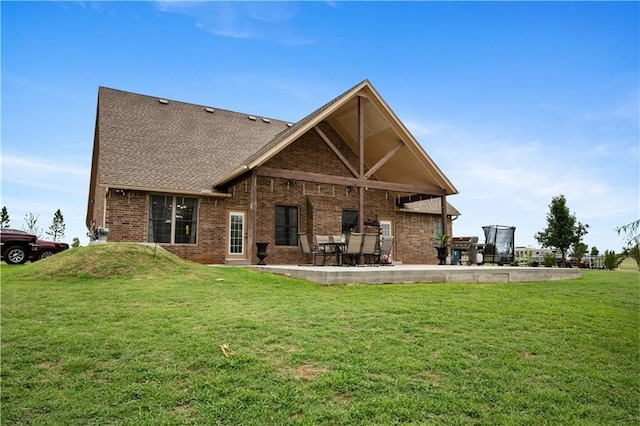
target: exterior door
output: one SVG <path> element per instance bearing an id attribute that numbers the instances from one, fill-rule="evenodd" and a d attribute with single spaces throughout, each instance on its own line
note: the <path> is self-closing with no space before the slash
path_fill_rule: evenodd
<path id="1" fill-rule="evenodd" d="M 227 240 L 227 259 L 232 260 L 247 260 L 247 255 L 246 245 L 247 237 L 247 226 L 246 222 L 247 212 L 239 210 L 228 211 Z"/>
<path id="2" fill-rule="evenodd" d="M 393 219 L 389 219 L 385 220 L 381 220 L 379 221 L 380 223 L 381 237 L 386 237 L 395 235 L 394 234 L 394 223 Z M 393 258 L 393 246 L 390 255 L 390 260 L 394 259 Z M 393 245 L 395 246 L 395 240 Z"/>

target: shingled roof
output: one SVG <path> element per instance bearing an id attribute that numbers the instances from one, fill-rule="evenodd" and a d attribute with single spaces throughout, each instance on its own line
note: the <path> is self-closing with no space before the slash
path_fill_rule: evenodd
<path id="1" fill-rule="evenodd" d="M 431 214 L 435 214 L 437 215 L 441 214 L 442 199 L 438 197 L 434 198 L 405 203 L 404 206 L 403 211 L 419 213 Z M 457 216 L 462 215 L 459 211 L 447 201 L 446 206 L 446 215 Z"/>
<path id="2" fill-rule="evenodd" d="M 378 179 L 424 188 L 427 193 L 449 195 L 458 193 L 455 188 L 375 90 L 368 80 L 364 80 L 295 123 L 170 100 L 101 87 L 98 94 L 98 106 L 91 185 L 165 192 L 223 194 L 222 187 L 247 171 L 263 163 L 325 119 L 355 151 L 359 151 L 354 131 L 357 126 L 358 99 L 363 99 L 365 136 L 367 145 L 364 161 L 369 168 L 377 163 L 391 151 L 396 153 L 375 171 Z M 403 149 L 397 150 L 399 142 Z"/>
<path id="3" fill-rule="evenodd" d="M 98 184 L 111 187 L 138 188 L 172 191 L 210 191 L 214 182 L 221 180 L 277 136 L 290 128 L 291 124 L 284 121 L 191 104 L 101 87 L 98 96 L 98 111 L 96 136 L 99 152 Z"/>

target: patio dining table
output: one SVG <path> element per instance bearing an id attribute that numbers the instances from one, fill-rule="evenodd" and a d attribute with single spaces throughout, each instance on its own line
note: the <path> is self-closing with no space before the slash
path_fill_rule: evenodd
<path id="1" fill-rule="evenodd" d="M 341 255 L 344 250 L 347 244 L 344 242 L 322 242 L 318 243 L 318 247 L 324 247 L 325 249 L 332 248 L 335 250 L 335 266 L 340 266 L 342 262 L 341 261 Z"/>

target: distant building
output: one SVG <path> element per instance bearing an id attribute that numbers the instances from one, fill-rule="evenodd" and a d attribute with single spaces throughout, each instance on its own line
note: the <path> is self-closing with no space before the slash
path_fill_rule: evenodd
<path id="1" fill-rule="evenodd" d="M 550 254 L 556 257 L 556 251 L 548 248 L 537 248 L 529 246 L 525 247 L 515 247 L 515 263 L 518 265 L 526 265 L 535 266 L 542 265 L 543 261 L 545 255 Z"/>

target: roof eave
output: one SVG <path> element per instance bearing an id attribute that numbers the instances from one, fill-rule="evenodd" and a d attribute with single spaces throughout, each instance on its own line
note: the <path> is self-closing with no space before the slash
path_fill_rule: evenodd
<path id="1" fill-rule="evenodd" d="M 198 196 L 207 197 L 211 197 L 228 198 L 232 196 L 232 194 L 207 189 L 203 189 L 199 191 L 195 190 L 186 190 L 170 188 L 161 188 L 137 186 L 132 185 L 110 184 L 99 184 L 100 187 L 108 189 L 121 189 L 133 191 L 139 191 L 161 193 L 177 194 Z"/>
<path id="2" fill-rule="evenodd" d="M 218 187 L 227 183 L 241 175 L 247 171 L 263 164 L 291 143 L 322 121 L 328 116 L 338 109 L 354 95 L 364 87 L 369 85 L 368 80 L 365 80 L 345 93 L 336 101 L 319 114 L 293 131 L 277 144 L 257 158 L 246 164 L 240 166 L 229 175 L 215 183 L 213 187 Z M 306 117 L 301 120 L 302 122 Z"/>

